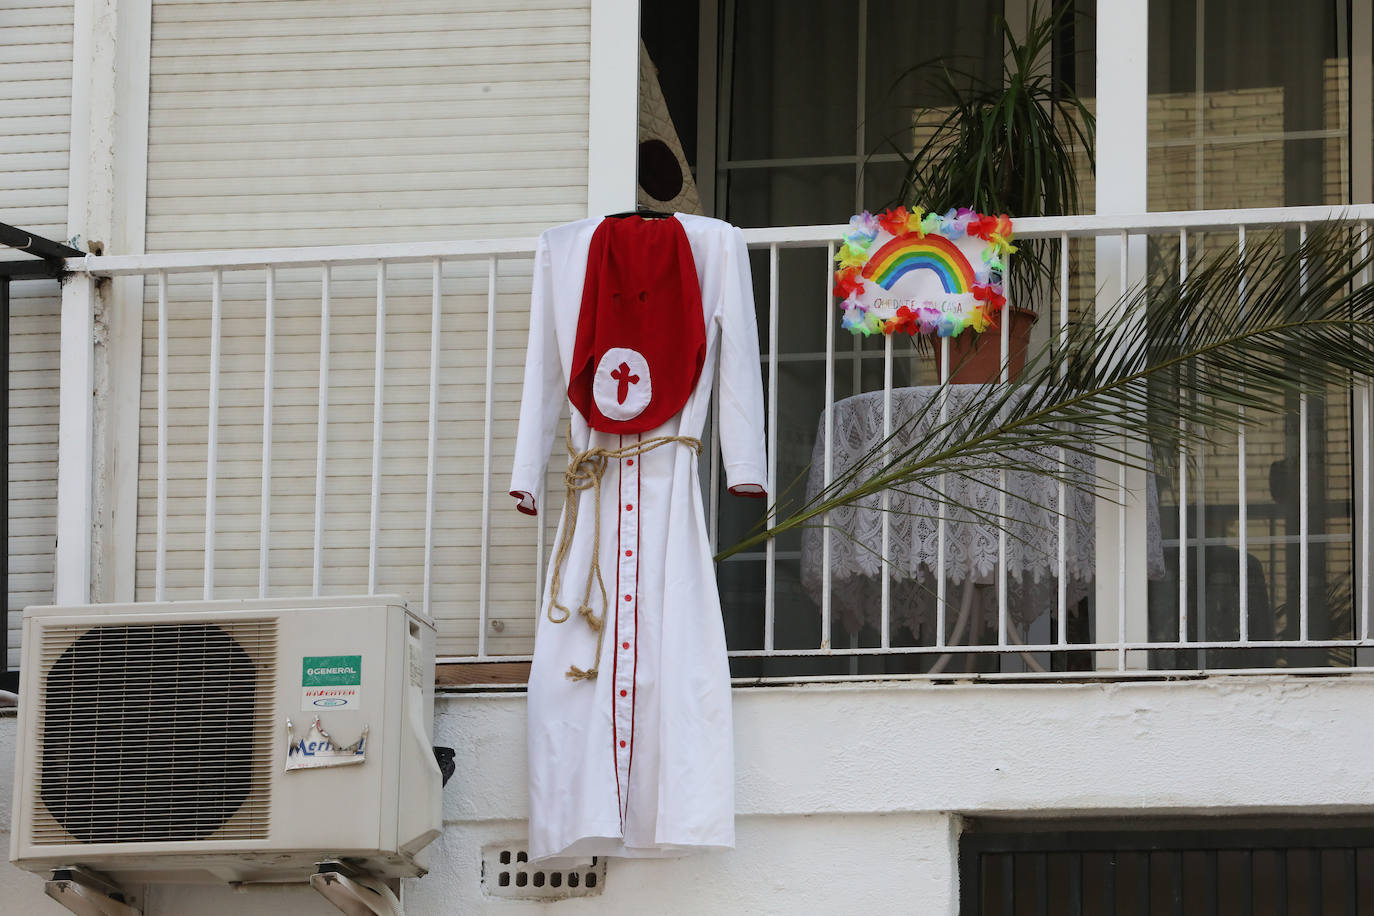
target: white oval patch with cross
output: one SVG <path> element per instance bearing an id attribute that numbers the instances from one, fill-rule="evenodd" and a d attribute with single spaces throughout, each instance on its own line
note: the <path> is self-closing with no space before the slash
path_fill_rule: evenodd
<path id="1" fill-rule="evenodd" d="M 618 347 L 607 350 L 598 364 L 593 381 L 593 396 L 596 406 L 603 416 L 614 421 L 624 421 L 634 418 L 644 411 L 650 403 L 652 395 L 649 367 L 643 355 L 636 350 Z"/>

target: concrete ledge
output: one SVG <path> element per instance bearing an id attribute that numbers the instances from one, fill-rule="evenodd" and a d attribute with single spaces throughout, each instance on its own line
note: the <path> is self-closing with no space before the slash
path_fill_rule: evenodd
<path id="1" fill-rule="evenodd" d="M 1181 682 L 992 685 L 830 684 L 735 690 L 737 809 L 741 815 L 901 812 L 1072 816 L 1122 812 L 1223 814 L 1374 811 L 1374 675 L 1329 678 L 1278 675 L 1221 677 Z M 436 705 L 436 742 L 457 748 L 457 774 L 445 793 L 447 821 L 519 820 L 527 817 L 523 694 L 441 696 Z"/>

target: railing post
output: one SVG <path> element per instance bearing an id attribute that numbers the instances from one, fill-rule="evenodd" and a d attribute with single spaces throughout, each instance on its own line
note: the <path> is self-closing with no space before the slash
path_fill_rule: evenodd
<path id="1" fill-rule="evenodd" d="M 1096 602 L 1094 643 L 1116 643 L 1118 650 L 1098 652 L 1096 667 L 1102 671 L 1144 667 L 1143 659 L 1130 659 L 1122 645 L 1148 642 L 1148 512 L 1146 471 L 1121 464 L 1115 467 L 1098 466 L 1101 479 L 1113 482 L 1096 503 Z M 1099 237 L 1097 241 L 1097 319 L 1099 328 L 1107 328 L 1110 320 L 1124 321 L 1117 333 L 1129 334 L 1134 323 L 1145 319 L 1139 312 L 1128 316 L 1116 314 L 1115 307 L 1142 279 L 1144 266 L 1144 236 L 1128 237 L 1123 231 L 1119 238 Z M 1121 440 L 1116 445 L 1137 464 L 1143 464 L 1146 457 L 1138 445 Z"/>
<path id="2" fill-rule="evenodd" d="M 1148 54 L 1148 12 L 1146 4 L 1123 0 L 1103 0 L 1096 18 L 1098 72 L 1113 72 L 1113 79 L 1099 87 L 1097 137 L 1096 213 L 1101 214 L 1138 214 L 1147 212 Z M 1118 468 L 1099 470 L 1115 483 L 1115 493 L 1096 502 L 1096 643 L 1145 642 L 1147 637 L 1146 525 L 1145 474 L 1139 470 Z M 1143 277 L 1145 237 L 1142 233 L 1129 239 L 1124 231 L 1117 237 L 1102 235 L 1096 239 L 1096 311 L 1100 328 L 1107 308 Z M 1117 651 L 1099 653 L 1097 668 L 1125 669 L 1129 657 L 1119 647 Z"/>
<path id="3" fill-rule="evenodd" d="M 98 294 L 95 279 L 86 273 L 74 273 L 64 284 L 61 303 L 57 507 L 57 540 L 54 571 L 54 603 L 59 604 L 84 604 L 90 601 L 93 506 L 94 318 Z"/>

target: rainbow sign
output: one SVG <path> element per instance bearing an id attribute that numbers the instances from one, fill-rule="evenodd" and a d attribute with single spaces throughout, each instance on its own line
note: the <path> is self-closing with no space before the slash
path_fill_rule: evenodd
<path id="1" fill-rule="evenodd" d="M 969 293 L 976 281 L 974 269 L 965 255 L 954 242 L 940 235 L 907 233 L 892 238 L 871 255 L 862 272 L 864 278 L 873 280 L 885 290 L 891 290 L 901 278 L 912 271 L 929 270 L 937 274 L 944 293 L 954 295 Z"/>

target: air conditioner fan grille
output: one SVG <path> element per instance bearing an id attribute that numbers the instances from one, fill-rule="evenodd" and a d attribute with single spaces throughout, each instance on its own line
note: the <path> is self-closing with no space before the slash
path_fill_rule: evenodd
<path id="1" fill-rule="evenodd" d="M 32 829 L 35 844 L 109 843 L 267 838 L 273 725 L 272 698 L 276 665 L 276 624 L 272 619 L 210 623 L 49 627 L 43 631 L 42 676 L 36 713 L 40 753 L 35 780 L 41 801 Z"/>

